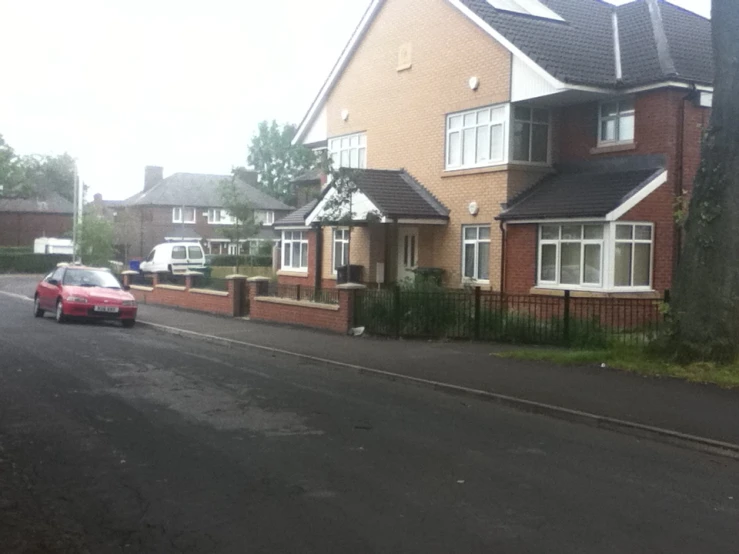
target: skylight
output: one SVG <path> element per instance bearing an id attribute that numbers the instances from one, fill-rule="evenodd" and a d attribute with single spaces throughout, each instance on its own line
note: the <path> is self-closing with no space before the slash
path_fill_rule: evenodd
<path id="1" fill-rule="evenodd" d="M 497 10 L 507 11 L 558 21 L 565 21 L 558 14 L 546 6 L 538 0 L 486 0 Z"/>

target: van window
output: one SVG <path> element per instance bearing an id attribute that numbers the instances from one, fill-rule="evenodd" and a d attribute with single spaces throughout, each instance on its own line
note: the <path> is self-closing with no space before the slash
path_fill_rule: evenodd
<path id="1" fill-rule="evenodd" d="M 172 252 L 172 259 L 186 259 L 186 248 L 183 246 L 174 246 Z"/>
<path id="2" fill-rule="evenodd" d="M 188 257 L 191 259 L 202 259 L 203 255 L 202 250 L 200 247 L 194 246 L 190 246 L 188 249 Z"/>
<path id="3" fill-rule="evenodd" d="M 156 251 L 156 249 L 153 249 L 145 260 L 146 262 L 150 262 L 153 261 Z"/>

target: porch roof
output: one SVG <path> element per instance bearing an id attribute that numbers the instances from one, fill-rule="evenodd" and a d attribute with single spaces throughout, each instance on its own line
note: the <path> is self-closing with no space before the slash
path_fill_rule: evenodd
<path id="1" fill-rule="evenodd" d="M 500 214 L 497 219 L 510 222 L 561 219 L 618 219 L 614 215 L 624 213 L 666 181 L 665 157 L 660 155 L 652 156 L 627 156 L 563 166 L 558 174 L 548 176 L 510 202 L 509 207 Z"/>
<path id="2" fill-rule="evenodd" d="M 449 219 L 449 210 L 412 176 L 406 170 L 353 169 L 352 178 L 357 188 L 357 192 L 353 202 L 353 209 L 357 210 L 352 214 L 353 221 L 366 221 L 371 213 L 379 217 L 382 222 L 401 221 L 430 221 L 442 223 Z M 323 191 L 316 205 L 306 215 L 305 220 L 308 225 L 320 220 L 326 203 L 336 191 L 330 184 Z"/>

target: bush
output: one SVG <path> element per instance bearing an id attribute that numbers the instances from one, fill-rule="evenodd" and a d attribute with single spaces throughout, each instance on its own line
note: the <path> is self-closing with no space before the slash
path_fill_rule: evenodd
<path id="1" fill-rule="evenodd" d="M 0 255 L 7 254 L 33 254 L 33 247 L 27 246 L 19 246 L 17 247 L 0 247 Z"/>
<path id="2" fill-rule="evenodd" d="M 58 263 L 65 262 L 70 262 L 71 258 L 69 255 L 57 254 L 29 254 L 25 253 L 15 254 L 8 254 L 0 251 L 0 273 L 29 273 L 34 274 L 47 273 L 53 269 Z"/>
<path id="3" fill-rule="evenodd" d="M 212 266 L 245 266 L 250 267 L 254 266 L 259 267 L 272 267 L 272 256 L 253 256 L 217 255 L 209 255 L 207 258 L 207 262 Z"/>

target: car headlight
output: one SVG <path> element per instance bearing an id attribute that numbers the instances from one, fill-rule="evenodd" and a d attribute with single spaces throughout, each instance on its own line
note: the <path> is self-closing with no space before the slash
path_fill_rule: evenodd
<path id="1" fill-rule="evenodd" d="M 123 301 L 122 302 L 122 306 L 125 307 L 136 307 L 137 304 L 135 300 L 125 300 Z"/>
<path id="2" fill-rule="evenodd" d="M 87 303 L 88 299 L 84 297 L 76 296 L 69 296 L 65 298 L 67 302 L 80 303 Z"/>

